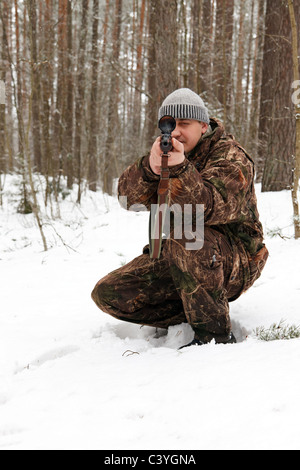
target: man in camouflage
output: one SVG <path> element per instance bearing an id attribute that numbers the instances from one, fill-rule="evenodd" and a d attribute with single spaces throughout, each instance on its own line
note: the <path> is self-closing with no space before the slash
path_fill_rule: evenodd
<path id="1" fill-rule="evenodd" d="M 268 258 L 268 252 L 263 242 L 263 233 L 257 209 L 257 202 L 254 187 L 254 162 L 232 135 L 228 134 L 219 119 L 209 118 L 207 110 L 201 98 L 189 89 L 179 89 L 168 96 L 159 111 L 159 117 L 170 115 L 176 119 L 176 128 L 172 134 L 173 147 L 168 160 L 170 175 L 168 192 L 170 205 L 189 206 L 204 205 L 204 243 L 202 249 L 186 250 L 186 233 L 179 239 L 174 236 L 174 226 L 167 239 L 163 240 L 162 252 L 159 259 L 150 259 L 148 246 L 144 248 L 143 254 L 124 266 L 109 274 L 97 283 L 92 293 L 92 298 L 100 309 L 121 320 L 161 328 L 188 322 L 196 334 L 190 345 L 203 345 L 213 340 L 217 343 L 232 343 L 236 341 L 232 333 L 228 304 L 236 299 L 251 286 L 260 275 Z M 160 178 L 161 164 L 160 137 L 155 142 L 150 153 L 128 168 L 119 179 L 119 195 L 127 197 L 128 207 L 141 203 L 150 210 L 152 204 L 157 204 L 157 191 Z"/>

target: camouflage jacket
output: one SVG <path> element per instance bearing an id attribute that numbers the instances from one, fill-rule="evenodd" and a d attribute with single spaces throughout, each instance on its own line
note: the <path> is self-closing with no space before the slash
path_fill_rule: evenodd
<path id="1" fill-rule="evenodd" d="M 203 136 L 195 148 L 186 157 L 182 164 L 170 168 L 169 192 L 170 204 L 180 204 L 183 208 L 183 204 L 204 204 L 204 218 L 205 224 L 227 235 L 233 245 L 239 247 L 249 258 L 254 258 L 264 246 L 263 241 L 263 229 L 260 223 L 254 186 L 254 164 L 251 158 L 232 135 L 226 133 L 223 124 L 218 120 L 213 118 L 210 123 L 211 131 Z M 127 205 L 142 204 L 148 208 L 157 202 L 157 190 L 160 177 L 153 173 L 149 165 L 149 154 L 128 168 L 121 176 L 119 180 L 119 196 L 128 196 Z"/>

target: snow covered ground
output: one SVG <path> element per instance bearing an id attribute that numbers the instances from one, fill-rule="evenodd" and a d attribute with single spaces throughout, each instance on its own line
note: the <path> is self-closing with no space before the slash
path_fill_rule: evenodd
<path id="1" fill-rule="evenodd" d="M 32 215 L 23 216 L 16 212 L 18 198 L 15 177 L 6 177 L 3 207 L 0 207 L 0 280 L 1 292 L 0 315 L 0 449 L 20 450 L 101 449 L 109 450 L 128 449 L 169 450 L 212 449 L 300 449 L 300 366 L 300 339 L 265 342 L 258 340 L 253 331 L 258 326 L 268 326 L 283 319 L 289 324 L 300 324 L 300 242 L 293 239 L 291 196 L 289 192 L 261 194 L 257 185 L 259 208 L 271 257 L 262 276 L 248 292 L 230 306 L 233 328 L 240 342 L 235 345 L 209 345 L 178 351 L 178 347 L 192 339 L 192 332 L 188 324 L 170 328 L 167 335 L 155 338 L 155 329 L 120 322 L 99 311 L 90 298 L 90 293 L 96 282 L 107 273 L 138 256 L 147 243 L 148 213 L 128 213 L 120 208 L 116 199 L 88 192 L 84 195 L 81 207 L 75 206 L 75 191 L 60 204 L 62 220 L 43 219 L 50 250 L 45 253 Z"/>

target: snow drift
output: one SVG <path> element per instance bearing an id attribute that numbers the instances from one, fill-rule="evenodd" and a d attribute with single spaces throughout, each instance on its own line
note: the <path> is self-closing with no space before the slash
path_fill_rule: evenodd
<path id="1" fill-rule="evenodd" d="M 147 241 L 148 213 L 128 213 L 120 207 L 117 200 L 99 193 L 86 192 L 80 207 L 75 204 L 76 196 L 72 192 L 60 202 L 61 220 L 48 217 L 49 209 L 43 208 L 43 223 L 50 250 L 44 253 L 33 216 L 17 214 L 17 179 L 7 176 L 4 189 L 4 202 L 0 210 L 1 241 L 0 246 L 1 323 L 0 340 L 0 448 L 13 450 L 80 449 L 175 449 L 234 449 L 300 449 L 299 423 L 300 369 L 300 339 L 263 342 L 254 335 L 255 328 L 284 320 L 289 324 L 300 324 L 300 285 L 299 280 L 300 242 L 293 239 L 291 195 L 287 192 L 262 194 L 257 186 L 258 206 L 264 228 L 270 257 L 262 276 L 250 290 L 230 306 L 233 328 L 239 342 L 235 345 L 209 345 L 177 351 L 179 347 L 192 339 L 192 331 L 188 325 L 171 326 L 166 336 L 162 330 L 119 322 L 99 311 L 90 298 L 91 291 L 97 281 L 107 273 L 139 255 Z"/>

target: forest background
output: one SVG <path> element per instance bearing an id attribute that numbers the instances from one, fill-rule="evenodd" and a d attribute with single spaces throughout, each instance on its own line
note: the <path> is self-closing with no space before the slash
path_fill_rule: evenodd
<path id="1" fill-rule="evenodd" d="M 0 94 L 2 98 L 0 106 L 0 206 L 5 174 L 16 173 L 23 175 L 18 210 L 22 213 L 34 212 L 42 233 L 33 174 L 41 175 L 46 181 L 44 197 L 46 205 L 60 199 L 64 181 L 68 189 L 77 188 L 77 203 L 85 189 L 113 194 L 115 181 L 126 167 L 148 151 L 157 133 L 157 111 L 163 99 L 177 87 L 189 87 L 201 95 L 208 107 L 210 115 L 222 119 L 228 132 L 233 133 L 256 162 L 256 182 L 261 182 L 263 191 L 294 190 L 294 220 L 299 224 L 297 194 L 299 176 L 297 130 L 300 120 L 299 42 L 300 1 L 284 0 L 0 0 Z"/>

